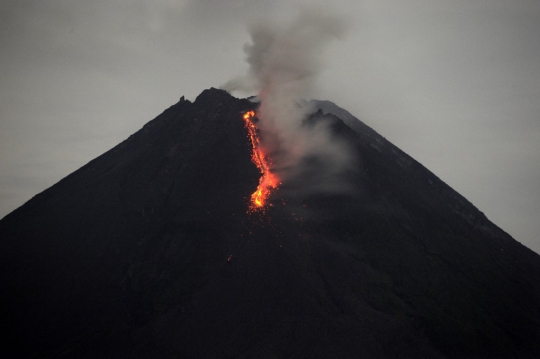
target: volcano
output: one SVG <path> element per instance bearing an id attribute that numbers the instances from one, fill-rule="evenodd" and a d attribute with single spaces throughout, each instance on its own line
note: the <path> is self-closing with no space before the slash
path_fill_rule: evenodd
<path id="1" fill-rule="evenodd" d="M 4 334 L 3 357 L 88 358 L 445 358 L 484 357 L 533 358 L 540 357 L 540 257 L 493 224 L 481 212 L 439 178 L 346 111 L 327 101 L 310 101 L 313 111 L 304 121 L 304 127 L 323 122 L 334 137 L 347 144 L 358 160 L 357 166 L 342 174 L 353 188 L 344 192 L 302 192 L 303 182 L 325 170 L 315 162 L 306 175 L 272 190 L 264 211 L 249 211 L 251 197 L 259 184 L 261 173 L 252 160 L 252 145 L 242 116 L 259 105 L 247 99 L 238 99 L 219 89 L 204 90 L 193 103 L 183 98 L 123 142 L 39 194 L 0 221 L 0 274 L 2 293 L 2 319 L 8 334 Z"/>

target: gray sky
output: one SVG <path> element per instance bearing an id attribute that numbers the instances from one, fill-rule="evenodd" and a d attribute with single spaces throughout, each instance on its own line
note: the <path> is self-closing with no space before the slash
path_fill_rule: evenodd
<path id="1" fill-rule="evenodd" d="M 540 57 L 540 0 L 333 0 L 330 11 L 344 17 L 349 26 L 347 36 L 327 47 L 324 70 L 309 96 L 314 98 L 331 100 L 355 115 L 417 160 L 472 202 L 495 223 L 531 249 L 540 252 Z M 3 0 L 0 8 L 0 217 L 123 140 L 184 95 L 192 101 L 204 88 L 217 87 L 247 71 L 243 46 L 249 41 L 248 24 L 263 20 L 279 21 L 293 17 L 299 4 L 325 4 L 321 1 L 208 0 L 98 1 L 60 0 Z"/>

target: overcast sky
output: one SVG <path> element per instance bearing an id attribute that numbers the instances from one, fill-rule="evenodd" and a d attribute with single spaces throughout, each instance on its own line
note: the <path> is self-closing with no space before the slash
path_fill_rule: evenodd
<path id="1" fill-rule="evenodd" d="M 540 0 L 332 0 L 330 12 L 343 17 L 349 29 L 345 37 L 327 47 L 324 70 L 308 97 L 332 101 L 346 109 L 417 160 L 478 207 L 491 220 L 529 248 L 540 252 L 540 75 Z M 96 0 L 2 0 L 0 9 L 0 218 L 70 173 L 125 139 L 184 95 L 192 100 L 204 89 L 219 86 L 248 70 L 242 46 L 250 40 L 247 26 L 258 21 L 282 21 L 293 18 L 300 3 L 312 5 L 319 1 L 217 0 Z"/>

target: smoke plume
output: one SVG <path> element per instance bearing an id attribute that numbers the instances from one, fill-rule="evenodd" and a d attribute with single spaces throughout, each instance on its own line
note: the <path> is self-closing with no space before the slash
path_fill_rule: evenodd
<path id="1" fill-rule="evenodd" d="M 249 66 L 249 70 L 246 76 L 229 81 L 223 88 L 228 91 L 257 92 L 261 100 L 261 104 L 257 114 L 260 120 L 258 124 L 261 134 L 262 146 L 271 157 L 274 164 L 274 170 L 284 184 L 302 182 L 301 189 L 311 191 L 335 191 L 345 189 L 345 184 L 339 180 L 339 174 L 351 164 L 350 152 L 343 143 L 338 142 L 332 135 L 324 121 L 311 126 L 303 124 L 309 109 L 301 105 L 302 99 L 313 86 L 323 64 L 323 48 L 331 41 L 340 38 L 344 33 L 346 27 L 341 19 L 304 9 L 290 25 L 262 23 L 250 27 L 251 43 L 246 44 L 244 48 Z"/>

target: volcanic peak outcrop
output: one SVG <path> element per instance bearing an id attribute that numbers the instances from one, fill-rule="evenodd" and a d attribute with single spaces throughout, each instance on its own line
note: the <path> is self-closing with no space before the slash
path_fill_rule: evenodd
<path id="1" fill-rule="evenodd" d="M 310 177 L 292 179 L 272 195 L 266 213 L 248 213 L 249 199 L 261 176 L 251 159 L 252 148 L 241 116 L 258 105 L 246 99 L 237 99 L 219 89 L 204 90 L 193 103 L 183 98 L 129 138 L 38 195 L 0 221 L 0 284 L 3 290 L 1 314 L 9 333 L 1 350 L 5 357 L 148 357 L 249 358 L 253 357 L 368 358 L 417 357 L 429 358 L 501 357 L 534 358 L 540 354 L 540 258 L 488 220 L 481 212 L 432 173 L 346 111 L 327 101 L 312 101 L 313 113 L 304 120 L 304 127 L 324 120 L 334 137 L 347 144 L 358 164 L 342 174 L 352 189 L 340 193 L 300 191 Z M 309 162 L 309 175 L 318 176 L 326 168 L 315 161 Z"/>

